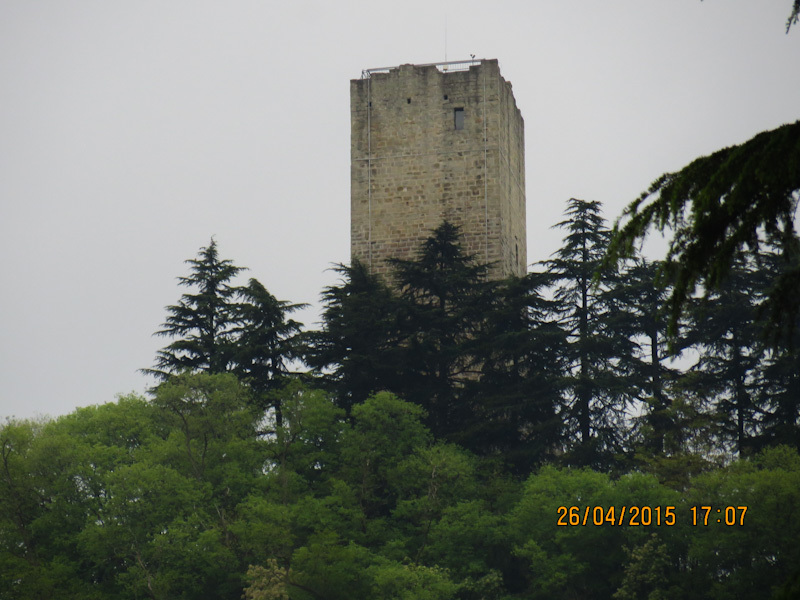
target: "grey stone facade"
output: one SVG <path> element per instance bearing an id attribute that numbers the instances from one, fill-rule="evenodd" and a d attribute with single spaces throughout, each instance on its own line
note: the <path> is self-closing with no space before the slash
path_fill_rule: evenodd
<path id="1" fill-rule="evenodd" d="M 490 275 L 494 279 L 527 272 L 524 155 L 524 123 L 512 93 L 511 84 L 501 77 L 497 60 L 483 60 L 469 65 L 403 65 L 351 81 L 351 256 L 368 264 L 373 272 L 387 273 L 386 258 L 412 259 L 423 240 L 445 219 L 461 228 L 465 249 L 479 261 L 493 264 Z"/>

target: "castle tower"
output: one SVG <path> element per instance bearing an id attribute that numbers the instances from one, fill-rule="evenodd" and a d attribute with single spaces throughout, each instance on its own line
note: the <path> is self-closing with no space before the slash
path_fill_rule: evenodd
<path id="1" fill-rule="evenodd" d="M 489 276 L 495 280 L 512 274 L 523 275 L 527 268 L 524 154 L 524 123 L 512 93 L 511 84 L 501 77 L 497 60 L 481 60 L 365 70 L 361 79 L 351 80 L 351 255 L 378 273 L 389 272 L 388 258 L 411 259 L 433 230 L 446 220 L 460 227 L 465 251 L 481 262 L 493 263 Z"/>

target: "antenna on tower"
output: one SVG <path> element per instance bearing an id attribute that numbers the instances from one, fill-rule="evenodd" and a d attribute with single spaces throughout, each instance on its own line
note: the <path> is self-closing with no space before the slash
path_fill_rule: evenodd
<path id="1" fill-rule="evenodd" d="M 445 49 L 444 56 L 445 56 L 444 61 L 447 62 L 447 12 L 445 15 L 444 42 L 444 51 Z"/>

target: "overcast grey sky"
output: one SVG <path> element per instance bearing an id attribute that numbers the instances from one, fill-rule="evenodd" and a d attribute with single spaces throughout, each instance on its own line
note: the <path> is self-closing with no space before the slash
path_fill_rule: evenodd
<path id="1" fill-rule="evenodd" d="M 192 1 L 2 0 L 0 7 L 0 343 L 0 416 L 61 415 L 81 406 L 112 401 L 117 393 L 142 392 L 151 382 L 138 373 L 167 341 L 152 336 L 181 294 L 174 278 L 187 272 L 184 263 L 215 235 L 222 255 L 245 267 L 280 299 L 315 304 L 300 317 L 311 327 L 317 322 L 319 291 L 335 281 L 329 264 L 349 261 L 349 81 L 366 68 L 468 58 L 497 58 L 525 119 L 529 263 L 545 259 L 560 246 L 561 232 L 551 230 L 569 197 L 600 200 L 610 221 L 662 172 L 678 169 L 696 157 L 800 118 L 800 27 L 784 35 L 791 0 L 583 0 L 347 2 Z"/>

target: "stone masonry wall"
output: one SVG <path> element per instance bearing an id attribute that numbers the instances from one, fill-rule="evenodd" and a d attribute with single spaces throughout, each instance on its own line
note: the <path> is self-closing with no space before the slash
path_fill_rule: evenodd
<path id="1" fill-rule="evenodd" d="M 436 66 L 403 65 L 386 73 L 373 73 L 369 79 L 351 80 L 351 256 L 368 264 L 373 272 L 388 273 L 387 258 L 411 259 L 431 232 L 445 219 L 460 227 L 465 250 L 479 261 L 492 263 L 491 278 L 500 278 L 510 274 L 524 275 L 526 268 L 525 200 L 524 187 L 524 125 L 509 84 L 501 77 L 496 60 L 485 60 L 464 71 L 442 73 Z M 455 129 L 456 109 L 463 109 L 463 129 Z"/>

